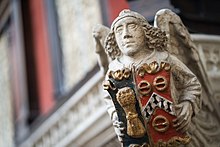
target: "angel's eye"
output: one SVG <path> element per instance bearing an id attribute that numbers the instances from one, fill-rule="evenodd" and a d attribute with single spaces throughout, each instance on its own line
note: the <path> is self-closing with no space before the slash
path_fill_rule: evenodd
<path id="1" fill-rule="evenodd" d="M 122 26 L 118 26 L 116 29 L 116 33 L 121 33 L 123 31 L 123 27 Z"/>
<path id="2" fill-rule="evenodd" d="M 131 29 L 135 29 L 137 26 L 138 25 L 134 23 L 130 23 L 129 25 L 128 23 L 128 28 Z"/>

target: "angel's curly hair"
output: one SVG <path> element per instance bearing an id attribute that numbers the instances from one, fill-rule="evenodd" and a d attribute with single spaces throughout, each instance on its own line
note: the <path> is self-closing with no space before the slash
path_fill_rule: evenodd
<path id="1" fill-rule="evenodd" d="M 146 19 L 144 17 L 137 13 L 129 10 L 123 10 L 128 12 L 125 13 L 132 13 L 133 14 L 128 15 L 122 14 L 121 13 L 123 13 L 125 12 L 121 12 L 118 16 L 120 17 L 116 18 L 111 27 L 111 29 L 109 33 L 106 38 L 104 46 L 106 51 L 106 52 L 110 58 L 114 59 L 121 56 L 122 54 L 122 53 L 118 46 L 115 38 L 114 27 L 117 21 L 120 19 L 127 17 L 133 17 L 137 19 L 140 24 L 143 28 L 145 32 L 146 40 L 146 47 L 147 45 L 149 49 L 155 49 L 159 51 L 162 51 L 167 50 L 167 38 L 165 32 L 161 32 L 163 31 L 159 28 L 154 27 L 148 23 Z M 122 15 L 124 15 L 125 16 L 120 16 L 120 14 Z"/>

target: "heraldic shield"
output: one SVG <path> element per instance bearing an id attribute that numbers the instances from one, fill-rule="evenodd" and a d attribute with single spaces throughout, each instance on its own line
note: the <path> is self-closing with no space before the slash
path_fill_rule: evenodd
<path id="1" fill-rule="evenodd" d="M 140 106 L 147 130 L 151 146 L 177 146 L 181 144 L 186 144 L 190 141 L 190 137 L 185 134 L 175 130 L 177 129 L 173 127 L 173 121 L 176 117 L 174 111 L 173 104 L 174 100 L 171 96 L 170 77 L 170 73 L 171 67 L 169 63 L 161 62 L 160 64 L 156 62 L 153 62 L 149 64 L 143 64 L 138 67 L 135 74 L 135 79 L 137 88 L 138 98 L 140 102 Z"/>
<path id="2" fill-rule="evenodd" d="M 107 76 L 108 76 L 108 80 L 103 82 L 104 89 L 108 91 L 111 97 L 115 107 L 118 117 L 118 121 L 123 123 L 126 129 L 122 132 L 124 135 L 122 138 L 122 143 L 123 147 L 130 147 L 139 146 L 148 147 L 149 145 L 149 141 L 146 129 L 144 123 L 145 125 L 144 120 L 141 114 L 141 110 L 137 98 L 135 90 L 135 86 L 133 76 L 131 69 L 125 68 L 125 69 L 114 71 L 110 71 Z"/>
<path id="3" fill-rule="evenodd" d="M 143 63 L 139 67 L 130 69 L 126 68 L 121 70 L 113 71 L 109 71 L 108 76 L 108 80 L 103 82 L 104 89 L 108 91 L 111 97 L 115 107 L 118 117 L 119 121 L 125 125 L 124 136 L 122 139 L 122 143 L 124 147 L 139 146 L 151 146 L 155 147 L 160 146 L 177 146 L 181 144 L 187 144 L 191 139 L 184 133 L 178 132 L 173 126 L 173 121 L 176 117 L 173 108 L 173 103 L 174 101 L 171 96 L 170 81 L 170 72 L 171 66 L 167 63 L 161 62 L 160 64 L 156 62 L 153 62 L 149 64 Z"/>

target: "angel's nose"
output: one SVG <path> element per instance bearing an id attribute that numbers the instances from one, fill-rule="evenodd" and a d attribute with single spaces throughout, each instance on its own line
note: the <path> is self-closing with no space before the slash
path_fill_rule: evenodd
<path id="1" fill-rule="evenodd" d="M 125 27 L 124 26 L 122 35 L 124 39 L 129 38 L 131 38 L 132 37 L 127 27 Z"/>
<path id="2" fill-rule="evenodd" d="M 132 36 L 128 34 L 127 34 L 123 36 L 124 39 L 131 38 L 132 38 Z"/>

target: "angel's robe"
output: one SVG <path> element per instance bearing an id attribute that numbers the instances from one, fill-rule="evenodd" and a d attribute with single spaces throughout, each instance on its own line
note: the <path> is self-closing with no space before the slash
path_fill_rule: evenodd
<path id="1" fill-rule="evenodd" d="M 149 64 L 155 61 L 160 64 L 162 62 L 169 63 L 171 67 L 170 74 L 170 81 L 171 95 L 174 101 L 174 105 L 180 103 L 184 101 L 189 101 L 192 105 L 193 111 L 193 115 L 197 114 L 201 107 L 201 85 L 197 78 L 188 67 L 173 55 L 170 54 L 166 51 L 160 51 L 154 50 L 150 55 L 143 59 L 138 63 L 133 63 L 129 65 L 128 65 L 121 63 L 119 58 L 117 58 L 110 63 L 109 66 L 109 71 L 115 71 L 121 69 L 127 68 L 131 68 L 131 66 L 136 66 L 136 67 L 141 64 L 145 63 Z M 116 113 L 114 105 L 107 91 L 104 92 L 104 96 L 107 106 L 107 110 L 113 122 L 117 120 L 117 113 Z M 120 140 L 122 139 L 119 137 L 120 133 L 121 133 L 119 129 L 115 127 L 116 134 L 118 135 L 119 139 Z M 108 80 L 107 76 L 106 75 L 106 80 Z"/>

